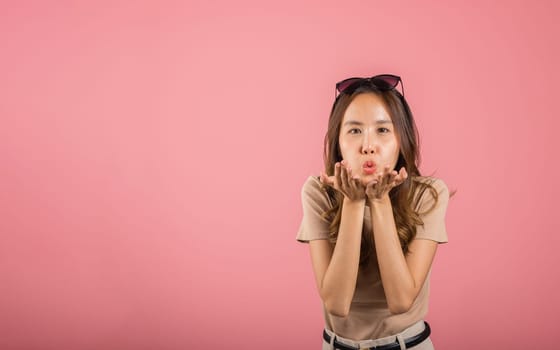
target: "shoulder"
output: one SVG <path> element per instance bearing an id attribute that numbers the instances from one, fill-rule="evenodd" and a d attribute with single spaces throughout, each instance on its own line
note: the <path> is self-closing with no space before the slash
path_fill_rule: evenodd
<path id="1" fill-rule="evenodd" d="M 320 181 L 318 176 L 309 176 L 305 181 L 302 186 L 301 193 L 302 201 L 307 202 L 313 202 L 323 204 L 321 205 L 325 207 L 330 206 L 330 202 L 326 188 Z"/>
<path id="2" fill-rule="evenodd" d="M 303 213 L 302 221 L 296 239 L 301 242 L 308 242 L 314 240 L 325 239 L 329 239 L 331 220 L 324 215 L 332 208 L 329 197 L 321 182 L 317 176 L 309 176 L 303 184 L 301 191 L 301 197 Z"/>
<path id="3" fill-rule="evenodd" d="M 449 190 L 445 181 L 439 178 L 428 176 L 417 176 L 412 179 L 416 183 L 414 187 L 415 193 L 414 197 L 415 199 L 416 208 L 422 211 L 431 209 L 431 207 L 438 206 L 446 206 L 449 198 Z"/>
<path id="4" fill-rule="evenodd" d="M 309 176 L 304 182 L 302 188 L 302 195 L 303 193 L 310 194 L 314 194 L 319 193 L 324 191 L 322 183 L 320 181 L 318 176 Z"/>
<path id="5" fill-rule="evenodd" d="M 416 226 L 416 233 L 415 238 L 422 239 L 427 239 L 442 243 L 448 242 L 447 232 L 445 223 L 445 219 L 449 198 L 449 191 L 447 185 L 442 179 L 427 176 L 423 177 L 415 177 L 416 182 L 414 185 L 416 191 L 415 198 L 415 210 L 421 219 L 422 223 Z"/>
<path id="6" fill-rule="evenodd" d="M 438 193 L 449 192 L 448 189 L 447 184 L 442 179 L 434 177 L 428 176 L 417 176 L 413 178 L 413 181 L 415 181 L 419 183 L 427 184 L 434 188 L 435 188 Z"/>

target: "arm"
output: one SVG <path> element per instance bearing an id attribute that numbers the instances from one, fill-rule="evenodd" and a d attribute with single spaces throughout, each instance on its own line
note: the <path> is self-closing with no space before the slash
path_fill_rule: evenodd
<path id="1" fill-rule="evenodd" d="M 365 208 L 365 200 L 352 201 L 345 197 L 342 207 L 341 219 L 337 241 L 334 249 L 328 240 L 318 240 L 310 241 L 310 250 L 317 288 L 328 312 L 336 316 L 344 317 L 348 315 L 352 298 L 355 290 L 358 272 L 363 221 L 363 215 Z"/>
<path id="2" fill-rule="evenodd" d="M 432 208 L 429 212 L 422 210 L 424 224 L 421 235 L 416 237 L 409 245 L 409 250 L 405 258 L 399 241 L 388 191 L 406 179 L 408 174 L 404 168 L 398 173 L 394 171 L 390 172 L 388 167 L 383 174 L 379 174 L 375 180 L 368 184 L 366 191 L 371 212 L 373 233 L 380 273 L 389 308 L 392 313 L 401 313 L 409 310 L 425 281 L 437 249 L 437 242 L 445 237 L 444 217 L 449 196 L 447 188 L 441 180 L 434 184 L 438 192 L 438 201 L 434 203 L 435 198 L 426 195 L 421 199 L 420 208 Z M 427 236 L 425 231 L 430 231 Z"/>
<path id="3" fill-rule="evenodd" d="M 388 196 L 378 201 L 370 201 L 370 206 L 376 252 L 383 286 L 390 311 L 395 314 L 405 312 L 409 310 L 425 281 L 437 249 L 437 242 L 423 239 L 414 239 L 409 246 L 409 252 L 405 258 L 398 237 L 391 204 Z"/>
<path id="4" fill-rule="evenodd" d="M 344 195 L 341 211 L 341 219 L 338 229 L 338 235 L 336 244 L 333 248 L 328 240 L 310 241 L 311 258 L 318 290 L 328 312 L 339 317 L 346 317 L 349 312 L 351 303 L 355 290 L 359 266 L 362 231 L 366 197 L 365 188 L 358 176 L 353 176 L 350 168 L 344 160 L 335 164 L 335 175 L 330 177 L 325 174 L 321 175 L 321 182 L 331 186 Z"/>

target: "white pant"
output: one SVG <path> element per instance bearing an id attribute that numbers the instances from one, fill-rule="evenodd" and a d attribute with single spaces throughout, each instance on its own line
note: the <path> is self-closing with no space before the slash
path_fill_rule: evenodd
<path id="1" fill-rule="evenodd" d="M 322 350 L 335 350 L 333 343 L 336 335 L 337 342 L 357 348 L 368 348 L 381 345 L 389 344 L 398 341 L 401 347 L 401 350 L 407 349 L 404 344 L 405 339 L 412 337 L 420 333 L 424 330 L 424 321 L 420 320 L 414 324 L 397 334 L 381 338 L 369 340 L 355 341 L 340 337 L 328 329 L 326 331 L 331 338 L 330 344 L 323 340 Z M 408 349 L 423 350 L 434 350 L 434 348 L 430 338 L 429 337 L 421 343 Z"/>

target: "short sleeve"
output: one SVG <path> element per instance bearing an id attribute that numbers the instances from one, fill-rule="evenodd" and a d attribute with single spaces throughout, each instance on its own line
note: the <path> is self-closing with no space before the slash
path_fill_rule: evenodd
<path id="1" fill-rule="evenodd" d="M 418 209 L 424 224 L 422 225 L 417 225 L 416 239 L 427 239 L 435 241 L 439 243 L 447 243 L 448 239 L 445 222 L 445 216 L 449 198 L 449 193 L 448 188 L 444 181 L 436 178 L 432 185 L 436 190 L 438 194 L 437 202 L 434 208 L 426 214 L 421 214 L 431 208 L 434 204 L 435 198 L 432 196 L 431 191 L 427 190 L 424 192 L 419 204 Z"/>
<path id="2" fill-rule="evenodd" d="M 321 184 L 318 178 L 310 175 L 302 187 L 301 194 L 301 198 L 303 210 L 303 217 L 296 238 L 298 242 L 307 243 L 312 240 L 325 239 L 329 239 L 329 221 L 321 216 L 327 210 L 331 208 L 327 197 L 327 193 L 321 188 Z"/>

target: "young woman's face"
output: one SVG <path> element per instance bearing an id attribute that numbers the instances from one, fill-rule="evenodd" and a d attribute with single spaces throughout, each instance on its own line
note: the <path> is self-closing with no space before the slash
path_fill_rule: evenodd
<path id="1" fill-rule="evenodd" d="M 343 118 L 339 136 L 339 144 L 342 157 L 348 162 L 352 170 L 352 174 L 360 176 L 364 185 L 372 180 L 375 173 L 382 172 L 387 164 L 392 171 L 396 165 L 399 154 L 399 141 L 391 118 L 380 97 L 372 93 L 362 93 L 355 97 L 346 110 Z M 368 163 L 374 166 L 367 167 Z"/>

